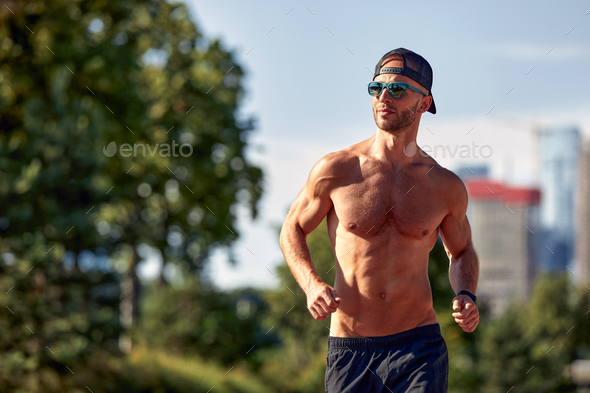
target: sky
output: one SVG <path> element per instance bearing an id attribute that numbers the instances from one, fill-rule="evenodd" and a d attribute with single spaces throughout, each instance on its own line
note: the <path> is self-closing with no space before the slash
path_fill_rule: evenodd
<path id="1" fill-rule="evenodd" d="M 246 93 L 238 115 L 256 119 L 247 154 L 247 159 L 263 168 L 265 179 L 259 217 L 253 221 L 246 209 L 240 209 L 237 225 L 241 237 L 232 247 L 238 263 L 231 266 L 225 249 L 215 250 L 205 273 L 222 289 L 241 287 L 273 288 L 279 284 L 273 269 L 284 261 L 278 242 L 278 231 L 290 205 L 305 184 L 310 170 L 321 157 L 372 137 L 376 129 L 366 84 L 372 80 L 374 67 L 383 54 L 398 47 L 408 48 L 425 57 L 434 69 L 432 93 L 436 103 L 437 114 L 423 114 L 417 140 L 419 146 L 434 152 L 433 158 L 452 171 L 464 166 L 488 165 L 493 178 L 513 184 L 535 187 L 539 180 L 535 131 L 545 127 L 564 126 L 578 127 L 586 139 L 590 139 L 590 76 L 590 4 L 586 1 L 555 2 L 551 1 L 439 2 L 434 1 L 377 3 L 352 1 L 327 1 L 317 2 L 283 1 L 185 0 L 194 21 L 207 40 L 218 39 L 245 71 L 244 86 Z M 142 273 L 146 278 L 154 273 L 162 263 L 151 258 L 142 265 Z"/>

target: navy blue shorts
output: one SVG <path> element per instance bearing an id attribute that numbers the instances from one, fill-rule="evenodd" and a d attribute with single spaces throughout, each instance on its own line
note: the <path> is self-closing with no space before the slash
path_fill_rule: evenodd
<path id="1" fill-rule="evenodd" d="M 417 393 L 446 393 L 448 385 L 448 354 L 446 344 L 440 332 L 439 323 L 423 326 L 388 336 L 372 337 L 328 337 L 327 366 L 325 376 L 325 392 L 334 393 L 373 392 L 396 393 L 408 392 Z"/>

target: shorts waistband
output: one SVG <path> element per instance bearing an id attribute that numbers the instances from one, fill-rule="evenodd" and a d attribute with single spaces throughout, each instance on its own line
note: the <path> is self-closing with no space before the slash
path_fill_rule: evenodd
<path id="1" fill-rule="evenodd" d="M 364 337 L 340 337 L 328 336 L 328 349 L 370 349 L 381 348 L 389 346 L 398 345 L 405 342 L 427 337 L 441 335 L 440 324 L 436 323 L 415 328 L 388 336 Z"/>

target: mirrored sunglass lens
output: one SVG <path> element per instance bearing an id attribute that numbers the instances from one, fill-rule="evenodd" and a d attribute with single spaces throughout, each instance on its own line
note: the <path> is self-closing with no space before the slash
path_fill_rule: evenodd
<path id="1" fill-rule="evenodd" d="M 369 94 L 373 96 L 377 96 L 381 93 L 382 89 L 382 85 L 381 84 L 376 82 L 373 82 L 369 84 L 368 87 Z"/>
<path id="2" fill-rule="evenodd" d="M 391 95 L 396 98 L 403 97 L 406 89 L 403 86 L 395 84 L 394 85 L 390 85 L 388 90 Z"/>

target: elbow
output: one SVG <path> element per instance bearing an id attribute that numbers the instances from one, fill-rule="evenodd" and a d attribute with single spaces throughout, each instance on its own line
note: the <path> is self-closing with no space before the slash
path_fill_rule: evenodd
<path id="1" fill-rule="evenodd" d="M 279 235 L 279 246 L 283 252 L 284 254 L 285 250 L 285 244 L 287 240 L 288 236 L 287 233 L 287 229 L 285 224 L 282 225 L 281 231 Z"/>
<path id="2" fill-rule="evenodd" d="M 474 251 L 472 246 L 470 242 L 468 242 L 464 248 L 458 254 L 456 258 L 460 258 L 465 255 L 472 253 Z"/>
<path id="3" fill-rule="evenodd" d="M 284 251 L 288 244 L 294 240 L 299 234 L 303 234 L 303 232 L 298 224 L 286 220 L 281 228 L 279 236 L 279 242 L 280 248 Z"/>
<path id="4" fill-rule="evenodd" d="M 468 260 L 468 261 L 477 265 L 478 263 L 477 256 L 474 248 L 470 241 L 457 255 L 451 257 L 451 265 L 453 262 L 457 262 L 461 260 Z"/>
<path id="5" fill-rule="evenodd" d="M 282 226 L 281 229 L 279 236 L 279 245 L 284 252 L 284 248 L 289 239 L 292 235 L 293 229 L 293 225 L 288 221 L 290 220 L 286 220 Z"/>
<path id="6" fill-rule="evenodd" d="M 285 248 L 284 248 L 287 236 L 288 236 L 287 231 L 288 233 L 287 223 L 285 222 L 281 228 L 279 236 L 279 245 L 282 251 L 284 252 Z"/>
<path id="7" fill-rule="evenodd" d="M 467 241 L 465 245 L 462 249 L 456 250 L 451 250 L 447 249 L 447 254 L 451 263 L 451 264 L 460 260 L 466 257 L 470 257 L 475 255 L 475 251 L 470 241 Z"/>

